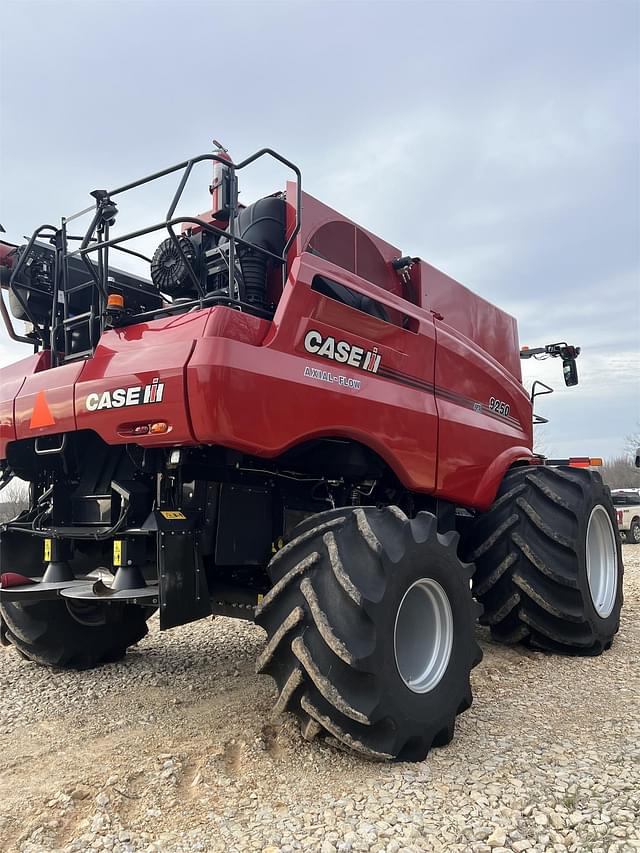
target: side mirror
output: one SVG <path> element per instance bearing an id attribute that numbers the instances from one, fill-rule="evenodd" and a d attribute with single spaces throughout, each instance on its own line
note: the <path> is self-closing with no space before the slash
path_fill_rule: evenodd
<path id="1" fill-rule="evenodd" d="M 640 469 L 640 448 L 639 446 L 636 450 L 635 461 L 635 466 Z"/>
<path id="2" fill-rule="evenodd" d="M 563 360 L 563 369 L 564 379 L 566 386 L 571 387 L 578 384 L 578 375 L 576 363 L 576 359 L 572 357 L 565 357 Z"/>

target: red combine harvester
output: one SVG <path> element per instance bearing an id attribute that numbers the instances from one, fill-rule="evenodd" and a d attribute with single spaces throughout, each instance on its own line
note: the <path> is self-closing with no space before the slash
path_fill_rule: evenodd
<path id="1" fill-rule="evenodd" d="M 0 247 L 0 266 L 12 316 L 27 323 L 25 334 L 16 333 L 3 299 L 2 314 L 12 338 L 33 346 L 34 354 L 1 370 L 0 455 L 4 484 L 15 476 L 30 483 L 30 507 L 1 529 L 1 638 L 41 665 L 82 669 L 121 658 L 147 632 L 146 620 L 157 609 L 162 630 L 216 614 L 255 620 L 268 634 L 256 667 L 274 677 L 278 690 L 275 712 L 297 713 L 306 739 L 322 733 L 369 757 L 417 760 L 452 738 L 456 716 L 471 705 L 470 671 L 482 658 L 473 630 L 478 616 L 497 639 L 560 653 L 596 655 L 609 647 L 618 628 L 622 597 L 622 563 L 611 496 L 588 459 L 548 460 L 532 451 L 532 401 L 521 382 L 521 357 L 560 356 L 568 385 L 576 384 L 576 349 L 563 343 L 520 352 L 515 319 L 423 261 L 410 257 L 303 192 L 299 169 L 269 148 L 235 165 L 222 147 L 112 191 L 94 191 L 88 230 L 77 235 L 77 215 L 37 229 L 26 245 Z M 175 172 L 180 183 L 163 222 L 119 235 L 114 224 L 129 191 Z M 293 171 L 286 189 L 243 207 L 238 202 L 238 172 L 267 156 Z M 213 164 L 212 209 L 200 216 L 175 216 L 194 165 L 208 161 Z M 140 252 L 138 240 L 157 230 L 169 233 L 151 258 Z M 146 277 L 123 271 L 111 263 L 117 254 L 145 265 Z"/>

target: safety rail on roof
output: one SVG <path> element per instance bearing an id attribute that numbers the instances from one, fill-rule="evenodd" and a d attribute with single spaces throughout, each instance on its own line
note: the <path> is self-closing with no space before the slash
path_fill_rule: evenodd
<path id="1" fill-rule="evenodd" d="M 165 228 L 186 269 L 197 294 L 197 298 L 176 303 L 166 302 L 160 307 L 128 315 L 124 322 L 131 323 L 200 307 L 221 304 L 262 316 L 272 316 L 269 312 L 244 300 L 242 277 L 236 279 L 237 246 L 253 250 L 281 264 L 284 284 L 288 273 L 287 256 L 300 230 L 302 176 L 297 166 L 272 149 L 264 148 L 237 164 L 215 153 L 205 153 L 111 190 L 92 191 L 95 204 L 62 219 L 60 228 L 45 224 L 35 230 L 12 270 L 9 287 L 32 326 L 32 331 L 24 336 L 16 333 L 0 292 L 0 312 L 11 338 L 34 346 L 34 350 L 50 349 L 52 365 L 68 360 L 84 358 L 91 355 L 108 322 L 107 305 L 110 279 L 109 254 L 112 249 L 151 262 L 148 257 L 121 244 Z M 285 242 L 282 254 L 276 254 L 235 234 L 238 211 L 237 173 L 262 157 L 270 157 L 291 170 L 296 176 L 295 224 Z M 206 161 L 222 163 L 229 170 L 231 184 L 228 228 L 224 229 L 198 217 L 173 216 L 195 165 Z M 177 189 L 163 221 L 116 237 L 109 236 L 118 211 L 113 198 L 177 172 L 182 172 Z M 226 292 L 206 292 L 182 247 L 174 228 L 178 225 L 192 225 L 228 241 L 229 285 Z M 55 249 L 53 278 L 51 323 L 49 327 L 39 322 L 29 307 L 25 294 L 38 288 L 19 280 L 21 273 L 33 259 L 40 238 L 47 240 Z M 91 291 L 90 308 L 74 316 L 69 309 L 69 295 L 84 288 Z M 86 349 L 71 353 L 70 339 L 75 328 L 87 324 L 89 345 Z M 87 272 L 87 280 L 69 288 L 69 263 L 75 259 L 81 261 Z M 68 234 L 69 223 L 93 212 L 91 223 L 83 236 Z M 69 244 L 78 242 L 80 246 L 70 251 Z"/>

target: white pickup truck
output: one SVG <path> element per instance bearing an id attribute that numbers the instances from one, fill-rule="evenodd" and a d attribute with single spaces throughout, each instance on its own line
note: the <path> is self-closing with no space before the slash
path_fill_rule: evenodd
<path id="1" fill-rule="evenodd" d="M 618 524 L 618 528 L 625 541 L 630 544 L 640 545 L 640 489 L 618 489 L 612 491 L 612 498 L 616 513 Z"/>

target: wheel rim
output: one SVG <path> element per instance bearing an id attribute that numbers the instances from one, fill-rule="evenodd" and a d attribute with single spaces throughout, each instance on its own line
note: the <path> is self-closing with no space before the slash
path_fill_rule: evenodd
<path id="1" fill-rule="evenodd" d="M 640 525 L 638 524 L 634 524 L 632 528 L 632 537 L 635 543 L 636 543 L 640 544 Z"/>
<path id="2" fill-rule="evenodd" d="M 586 553 L 587 573 L 589 589 L 594 608 L 601 618 L 606 618 L 613 610 L 617 589 L 618 576 L 617 551 L 613 526 L 608 513 L 602 505 L 597 505 L 592 510 L 588 524 L 586 538 Z"/>
<path id="3" fill-rule="evenodd" d="M 403 597 L 397 612 L 394 629 L 394 650 L 397 669 L 405 685 L 414 693 L 427 693 L 435 688 L 446 672 L 451 655 L 454 632 L 451 605 L 444 589 L 436 580 L 424 578 L 412 584 Z"/>

